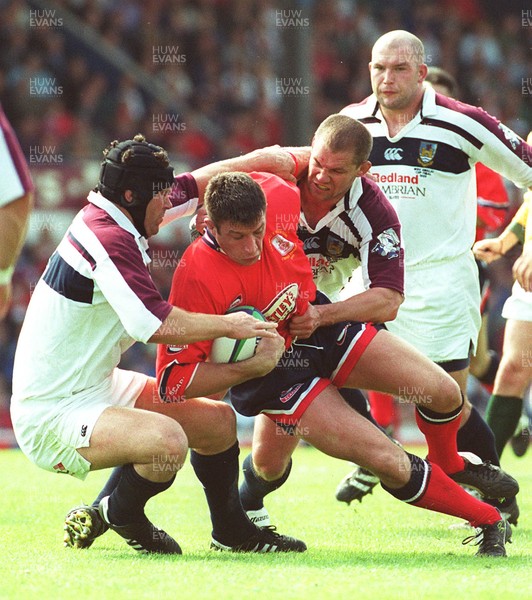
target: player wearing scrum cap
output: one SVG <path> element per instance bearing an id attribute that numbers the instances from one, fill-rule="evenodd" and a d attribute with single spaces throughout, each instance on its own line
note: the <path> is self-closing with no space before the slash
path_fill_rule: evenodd
<path id="1" fill-rule="evenodd" d="M 138 135 L 129 141 L 113 142 L 105 151 L 98 186 L 88 195 L 88 204 L 78 213 L 51 258 L 34 291 L 23 324 L 15 356 L 11 411 L 15 434 L 22 450 L 35 464 L 47 470 L 84 479 L 89 471 L 120 465 L 111 492 L 101 495 L 97 507 L 77 507 L 67 518 L 66 545 L 82 547 L 90 545 L 86 529 L 98 525 L 94 535 L 111 527 L 137 551 L 181 554 L 178 542 L 150 522 L 143 511 L 148 499 L 169 488 L 184 461 L 190 444 L 212 460 L 202 471 L 218 470 L 217 459 L 229 450 L 234 463 L 214 480 L 203 484 L 221 488 L 215 512 L 224 514 L 233 526 L 235 538 L 230 543 L 254 542 L 248 549 L 272 544 L 305 546 L 300 542 L 268 531 L 262 532 L 249 522 L 238 501 L 228 505 L 237 495 L 238 452 L 232 409 L 206 400 L 186 403 L 180 412 L 171 404 L 166 411 L 156 393 L 155 381 L 143 374 L 117 369 L 121 354 L 135 342 L 181 344 L 224 336 L 238 338 L 274 336 L 273 327 L 241 312 L 226 316 L 200 315 L 176 308 L 161 298 L 148 271 L 147 238 L 157 233 L 167 211 L 176 197 L 197 195 L 196 182 L 189 173 L 174 177 L 165 151 Z M 258 373 L 269 366 L 266 356 L 255 368 Z M 218 427 L 208 429 L 213 420 Z"/>

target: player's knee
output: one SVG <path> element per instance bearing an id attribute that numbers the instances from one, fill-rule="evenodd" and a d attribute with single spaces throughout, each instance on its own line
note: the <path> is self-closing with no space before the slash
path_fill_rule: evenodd
<path id="1" fill-rule="evenodd" d="M 526 369 L 523 368 L 523 361 L 521 356 L 515 356 L 512 355 L 508 356 L 503 356 L 501 363 L 501 370 L 503 374 L 512 377 L 519 377 Z"/>
<path id="2" fill-rule="evenodd" d="M 216 402 L 212 409 L 212 422 L 216 424 L 211 429 L 209 436 L 201 450 L 204 452 L 213 453 L 221 452 L 234 445 L 237 438 L 236 417 L 234 411 L 230 405 L 222 402 Z"/>
<path id="3" fill-rule="evenodd" d="M 528 369 L 524 367 L 524 363 L 521 356 L 507 355 L 502 356 L 498 377 L 503 380 L 508 381 L 516 381 L 524 380 L 526 383 L 529 377 Z"/>
<path id="4" fill-rule="evenodd" d="M 256 473 L 263 479 L 267 481 L 274 481 L 282 477 L 290 463 L 290 456 L 286 457 L 274 453 L 270 447 L 270 452 L 262 452 L 253 450 L 253 465 Z"/>
<path id="5" fill-rule="evenodd" d="M 184 431 L 180 425 L 175 421 L 169 418 L 160 423 L 157 442 L 158 449 L 157 454 L 161 457 L 160 460 L 167 461 L 175 465 L 175 471 L 179 470 L 185 461 L 188 448 L 188 440 Z"/>
<path id="6" fill-rule="evenodd" d="M 434 393 L 427 395 L 427 402 L 426 407 L 437 412 L 450 412 L 458 408 L 462 402 L 462 396 L 459 384 L 449 375 L 445 374 L 439 381 L 435 389 Z"/>

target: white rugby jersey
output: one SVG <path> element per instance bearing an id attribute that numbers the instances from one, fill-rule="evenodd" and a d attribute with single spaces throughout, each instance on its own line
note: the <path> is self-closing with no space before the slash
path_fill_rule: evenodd
<path id="1" fill-rule="evenodd" d="M 532 186 L 532 148 L 507 127 L 481 109 L 444 96 L 426 87 L 420 112 L 393 138 L 388 137 L 388 129 L 374 94 L 358 104 L 348 105 L 341 112 L 359 120 L 366 125 L 373 137 L 373 148 L 369 159 L 373 165 L 371 171 L 376 177 L 379 185 L 397 211 L 402 229 L 406 268 L 456 257 L 470 251 L 475 237 L 476 211 L 476 188 L 474 163 L 481 162 L 522 187 Z"/>
<path id="2" fill-rule="evenodd" d="M 297 236 L 302 240 L 305 253 L 309 260 L 316 286 L 333 301 L 338 301 L 340 292 L 349 281 L 355 269 L 361 267 L 364 288 L 381 287 L 397 290 L 402 294 L 404 285 L 403 253 L 399 220 L 396 212 L 374 182 L 367 178 L 357 178 L 343 199 L 317 223 L 314 228 L 309 226 L 302 211 Z"/>
<path id="3" fill-rule="evenodd" d="M 97 193 L 91 192 L 88 197 L 89 203 L 78 213 L 50 260 L 32 295 L 19 339 L 14 362 L 13 397 L 15 401 L 38 397 L 49 399 L 68 396 L 97 384 L 107 377 L 118 364 L 122 353 L 136 341 L 145 342 L 156 332 L 173 307 L 162 299 L 152 280 L 147 266 L 150 262 L 147 242 L 118 207 Z"/>

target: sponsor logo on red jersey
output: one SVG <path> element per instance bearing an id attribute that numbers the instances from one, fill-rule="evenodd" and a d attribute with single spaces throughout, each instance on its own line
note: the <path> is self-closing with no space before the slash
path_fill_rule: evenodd
<path id="1" fill-rule="evenodd" d="M 262 312 L 268 321 L 278 322 L 286 320 L 296 308 L 297 299 L 299 291 L 299 286 L 295 283 L 287 285 L 281 292 L 279 292 L 266 308 Z"/>

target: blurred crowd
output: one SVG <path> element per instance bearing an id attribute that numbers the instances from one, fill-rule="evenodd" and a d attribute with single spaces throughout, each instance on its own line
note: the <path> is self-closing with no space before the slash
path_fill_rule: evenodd
<path id="1" fill-rule="evenodd" d="M 482 106 L 525 138 L 532 125 L 532 78 L 527 78 L 532 37 L 532 10 L 522 10 L 520 2 L 492 0 L 343 0 L 284 2 L 272 0 L 59 0 L 47 6 L 27 0 L 0 0 L 0 102 L 14 127 L 36 178 L 36 211 L 29 240 L 16 270 L 14 306 L 0 329 L 0 415 L 8 404 L 13 352 L 27 301 L 63 228 L 95 181 L 59 181 L 47 172 L 97 165 L 103 148 L 113 139 L 126 139 L 138 132 L 167 149 L 175 165 L 186 169 L 276 143 L 291 143 L 285 136 L 284 89 L 279 82 L 291 36 L 303 27 L 310 36 L 312 81 L 301 89 L 312 96 L 312 129 L 326 116 L 370 94 L 367 64 L 373 42 L 380 34 L 393 29 L 408 29 L 424 40 L 428 65 L 443 67 L 456 77 L 463 101 Z M 175 231 L 179 244 L 169 236 L 153 246 L 158 265 L 154 270 L 156 281 L 165 294 L 180 253 L 189 240 L 184 228 Z M 147 372 L 153 372 L 153 349 L 135 347 L 127 356 L 125 365 Z M 59 226 L 53 213 L 40 212 L 52 188 L 54 210 L 67 209 Z M 494 273 L 504 294 L 510 283 L 507 264 Z M 520 200 L 517 191 L 510 188 L 515 202 Z M 494 333 L 500 341 L 500 322 Z"/>
<path id="2" fill-rule="evenodd" d="M 298 28 L 307 28 L 311 37 L 312 94 L 315 124 L 347 103 L 358 101 L 370 93 L 367 65 L 373 41 L 385 31 L 406 27 L 425 42 L 428 65 L 443 67 L 458 79 L 463 101 L 480 105 L 525 137 L 532 121 L 532 108 L 525 80 L 528 69 L 528 51 L 532 44 L 532 24 L 526 25 L 528 13 L 505 1 L 503 12 L 497 0 L 391 0 L 381 3 L 359 0 L 281 2 L 276 0 L 61 0 L 52 4 L 64 7 L 76 20 L 67 20 L 58 9 L 50 13 L 25 0 L 1 0 L 0 5 L 0 98 L 18 133 L 23 148 L 53 146 L 68 159 L 97 157 L 108 140 L 127 137 L 139 130 L 192 166 L 283 140 L 282 92 L 278 83 L 287 38 Z M 136 68 L 116 69 L 109 57 L 126 53 Z M 152 79 L 150 84 L 139 86 L 138 71 Z M 36 85 L 30 94 L 31 81 L 50 81 L 49 87 Z M 98 34 L 97 41 L 80 34 L 87 31 Z"/>

